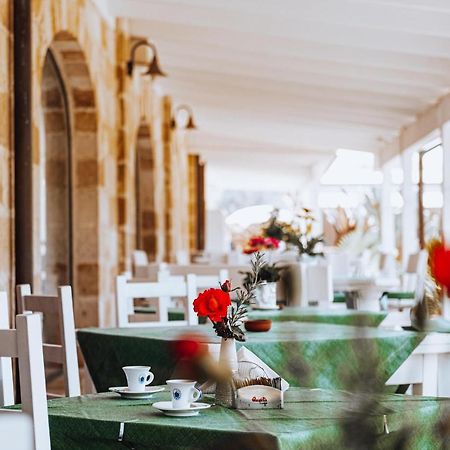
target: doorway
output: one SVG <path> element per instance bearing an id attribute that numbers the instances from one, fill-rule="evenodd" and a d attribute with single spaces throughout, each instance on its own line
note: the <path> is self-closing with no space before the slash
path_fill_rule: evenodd
<path id="1" fill-rule="evenodd" d="M 42 127 L 40 151 L 38 202 L 39 214 L 39 268 L 42 293 L 53 296 L 59 286 L 73 283 L 72 218 L 71 144 L 69 107 L 67 94 L 63 80 L 54 55 L 50 48 L 46 55 L 43 69 L 42 86 Z"/>

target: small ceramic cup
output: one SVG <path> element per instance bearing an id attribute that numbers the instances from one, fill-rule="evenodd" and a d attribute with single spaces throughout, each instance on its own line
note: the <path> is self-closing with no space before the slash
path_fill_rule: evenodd
<path id="1" fill-rule="evenodd" d="M 144 392 L 147 385 L 151 384 L 154 379 L 154 373 L 150 372 L 151 366 L 126 366 L 122 368 L 125 373 L 127 380 L 128 385 L 128 389 L 133 392 Z"/>
<path id="2" fill-rule="evenodd" d="M 189 408 L 191 403 L 199 399 L 201 395 L 200 391 L 194 387 L 197 381 L 182 379 L 175 379 L 173 380 L 167 380 L 166 382 L 170 389 L 171 393 L 172 405 L 173 409 L 182 409 Z"/>

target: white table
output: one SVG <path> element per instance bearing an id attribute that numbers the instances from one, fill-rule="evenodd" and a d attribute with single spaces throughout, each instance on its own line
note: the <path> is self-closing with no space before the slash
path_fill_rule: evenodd
<path id="1" fill-rule="evenodd" d="M 409 357 L 392 376 L 386 384 L 391 385 L 412 384 L 412 393 L 416 395 L 450 397 L 450 333 L 430 333 L 425 338 Z"/>
<path id="2" fill-rule="evenodd" d="M 337 277 L 333 279 L 333 288 L 335 291 L 352 292 L 358 292 L 358 297 L 356 300 L 356 309 L 367 311 L 380 311 L 380 305 L 379 300 L 382 294 L 386 291 L 398 289 L 399 284 L 399 280 L 395 278 L 391 279 L 370 277 Z"/>

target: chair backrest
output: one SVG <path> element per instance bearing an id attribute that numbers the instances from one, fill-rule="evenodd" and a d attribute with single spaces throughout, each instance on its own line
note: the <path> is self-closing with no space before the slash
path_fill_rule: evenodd
<path id="1" fill-rule="evenodd" d="M 30 285 L 18 285 L 16 289 L 17 293 L 17 305 L 19 314 L 28 311 L 42 313 L 45 319 L 57 324 L 59 328 L 60 338 L 60 343 L 43 343 L 44 358 L 47 363 L 54 363 L 62 365 L 63 369 L 65 385 L 65 392 L 66 396 L 72 397 L 80 395 L 80 386 L 75 327 L 73 310 L 72 291 L 70 286 L 62 286 L 58 287 L 58 296 L 50 296 L 32 295 Z"/>
<path id="2" fill-rule="evenodd" d="M 118 326 L 125 327 L 159 326 L 164 325 L 180 326 L 185 325 L 194 325 L 198 324 L 198 318 L 196 314 L 193 310 L 193 302 L 197 296 L 196 277 L 193 275 L 189 275 L 185 278 L 166 278 L 154 282 L 142 280 L 129 279 L 125 276 L 118 276 L 116 279 L 116 307 Z M 134 308 L 134 299 L 156 299 L 157 303 L 157 309 L 156 320 L 151 320 L 150 314 L 140 313 L 135 313 Z M 185 298 L 186 320 L 177 320 L 169 321 L 168 309 L 172 298 Z"/>
<path id="3" fill-rule="evenodd" d="M 14 391 L 11 358 L 0 357 L 0 406 L 14 405 Z M 6 292 L 0 291 L 0 329 L 9 329 L 10 325 L 9 320 L 9 312 Z"/>
<path id="4" fill-rule="evenodd" d="M 407 266 L 402 278 L 402 290 L 406 291 L 415 292 L 418 288 L 423 287 L 427 270 L 428 258 L 428 253 L 426 250 L 422 250 L 417 253 L 412 254 L 409 256 Z"/>
<path id="5" fill-rule="evenodd" d="M 35 450 L 50 450 L 50 440 L 44 368 L 41 317 L 36 314 L 21 314 L 16 317 L 16 329 L 0 330 L 0 357 L 18 358 L 19 364 L 20 381 L 22 405 L 22 413 L 28 414 L 31 418 L 33 423 L 34 445 Z M 5 434 L 1 434 L 2 444 L 4 444 Z M 14 438 L 16 434 L 9 434 Z"/>
<path id="6" fill-rule="evenodd" d="M 229 275 L 227 269 L 222 269 L 214 275 L 198 275 L 194 273 L 186 275 L 191 275 L 195 277 L 197 291 L 206 289 L 211 288 L 217 288 L 221 286 L 219 285 L 229 279 Z M 158 281 L 161 281 L 169 279 L 172 280 L 184 280 L 186 276 L 182 275 L 174 275 L 170 274 L 167 270 L 163 270 L 158 273 Z"/>
<path id="7" fill-rule="evenodd" d="M 148 265 L 149 263 L 147 255 L 145 251 L 141 250 L 134 250 L 132 253 L 132 264 L 135 266 L 141 266 Z"/>
<path id="8" fill-rule="evenodd" d="M 35 449 L 34 440 L 33 422 L 30 415 L 21 411 L 11 410 L 0 410 L 0 436 L 2 436 L 2 443 L 5 449 L 12 450 L 31 450 Z"/>
<path id="9" fill-rule="evenodd" d="M 306 282 L 307 284 L 306 289 L 308 302 L 317 302 L 321 306 L 327 306 L 333 302 L 333 288 L 331 267 L 328 265 L 308 265 L 306 268 Z"/>

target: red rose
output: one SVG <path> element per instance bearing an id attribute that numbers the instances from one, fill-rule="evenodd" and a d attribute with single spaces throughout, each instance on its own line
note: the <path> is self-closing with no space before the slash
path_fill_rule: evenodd
<path id="1" fill-rule="evenodd" d="M 443 245 L 439 245 L 432 251 L 431 258 L 431 267 L 433 275 L 437 281 L 439 283 L 445 287 L 450 294 L 450 249 L 446 249 Z"/>
<path id="2" fill-rule="evenodd" d="M 220 321 L 227 316 L 227 312 L 228 308 L 231 304 L 231 300 L 228 292 L 225 292 L 221 289 L 208 289 L 200 294 L 194 301 L 194 310 L 199 317 L 209 317 L 214 322 Z"/>
<path id="3" fill-rule="evenodd" d="M 232 288 L 232 285 L 230 280 L 226 280 L 221 286 L 222 291 L 227 292 L 231 292 Z"/>

